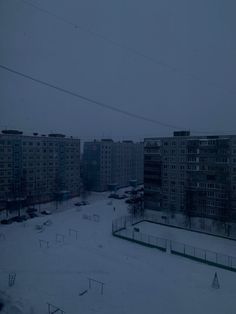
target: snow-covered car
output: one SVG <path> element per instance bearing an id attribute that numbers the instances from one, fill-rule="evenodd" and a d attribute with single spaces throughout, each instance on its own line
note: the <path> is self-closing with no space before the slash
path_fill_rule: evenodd
<path id="1" fill-rule="evenodd" d="M 124 195 L 119 196 L 119 199 L 124 199 L 128 197 L 128 196 L 124 194 Z"/>
<path id="2" fill-rule="evenodd" d="M 85 201 L 80 202 L 83 204 L 81 205 L 89 205 L 89 202 Z"/>
<path id="3" fill-rule="evenodd" d="M 75 206 L 82 206 L 90 204 L 89 203 L 85 201 L 80 202 L 74 203 Z"/>
<path id="4" fill-rule="evenodd" d="M 76 206 L 82 206 L 83 205 L 82 202 L 78 202 L 73 204 Z"/>
<path id="5" fill-rule="evenodd" d="M 111 194 L 107 197 L 109 198 L 118 199 L 123 199 L 127 197 L 126 195 L 121 195 L 121 196 L 117 194 Z"/>
<path id="6" fill-rule="evenodd" d="M 107 197 L 110 198 L 117 198 L 117 195 L 115 194 L 111 194 Z"/>
<path id="7" fill-rule="evenodd" d="M 51 212 L 47 210 L 44 210 L 40 212 L 42 213 L 40 214 L 45 215 L 51 215 Z"/>

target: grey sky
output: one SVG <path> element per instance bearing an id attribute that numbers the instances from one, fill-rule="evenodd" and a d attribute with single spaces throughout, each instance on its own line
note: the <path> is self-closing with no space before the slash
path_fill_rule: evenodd
<path id="1" fill-rule="evenodd" d="M 167 123 L 197 130 L 236 130 L 235 122 L 236 106 L 236 21 L 235 17 L 236 2 L 232 0 L 84 0 L 31 0 L 35 4 L 84 27 L 151 57 L 158 62 L 176 67 L 176 71 L 157 64 L 73 27 L 35 9 L 20 0 L 0 0 L 0 63 L 15 69 L 114 106 Z M 146 122 L 137 120 L 110 111 L 39 85 L 4 71 L 0 68 L 0 125 L 44 133 L 55 131 L 77 136 L 86 139 L 97 137 L 131 138 L 138 139 L 148 136 L 170 135 L 172 130 Z"/>

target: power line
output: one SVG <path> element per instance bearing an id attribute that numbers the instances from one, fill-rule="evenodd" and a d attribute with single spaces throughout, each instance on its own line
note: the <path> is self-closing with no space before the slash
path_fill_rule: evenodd
<path id="1" fill-rule="evenodd" d="M 80 99 L 85 101 L 99 106 L 103 108 L 108 109 L 115 112 L 140 120 L 148 122 L 165 127 L 170 129 L 181 130 L 186 129 L 186 127 L 173 125 L 168 123 L 166 123 L 147 117 L 125 110 L 117 108 L 117 107 L 109 105 L 105 103 L 86 96 L 84 96 L 78 93 L 64 88 L 48 82 L 36 78 L 32 76 L 16 70 L 8 67 L 4 65 L 0 64 L 0 68 L 6 71 L 27 79 L 42 85 L 53 89 L 69 95 Z M 209 132 L 205 131 L 202 131 L 190 130 L 194 133 L 215 133 L 219 131 L 213 131 Z M 221 130 L 221 133 L 227 132 L 227 133 L 231 132 L 232 133 L 234 131 L 226 131 L 222 132 Z"/>
<path id="2" fill-rule="evenodd" d="M 131 53 L 142 58 L 147 60 L 152 63 L 163 68 L 167 69 L 171 72 L 178 73 L 182 75 L 195 81 L 201 81 L 205 84 L 212 87 L 219 89 L 230 94 L 236 95 L 235 91 L 231 89 L 223 87 L 214 82 L 204 79 L 192 73 L 187 72 L 180 68 L 163 61 L 157 59 L 147 55 L 129 46 L 123 44 L 114 40 L 95 31 L 82 26 L 63 17 L 58 15 L 51 11 L 43 8 L 30 1 L 26 0 L 18 0 L 24 3 L 43 13 L 48 15 L 64 23 L 74 27 L 77 30 L 88 33 L 92 36 L 103 40 L 107 42 L 111 45 L 115 46 L 123 50 L 126 50 Z"/>
<path id="3" fill-rule="evenodd" d="M 4 65 L 0 64 L 0 68 L 4 70 L 15 74 L 45 86 L 52 88 L 56 90 L 75 97 L 79 98 L 83 100 L 97 105 L 106 109 L 120 113 L 130 117 L 149 122 L 173 129 L 182 129 L 182 127 L 178 126 L 177 126 L 159 121 L 140 115 L 124 110 L 118 108 L 107 104 L 105 103 L 80 94 L 70 90 L 61 87 L 45 81 L 43 80 L 38 79 L 34 77 L 19 71 L 17 71 Z"/>

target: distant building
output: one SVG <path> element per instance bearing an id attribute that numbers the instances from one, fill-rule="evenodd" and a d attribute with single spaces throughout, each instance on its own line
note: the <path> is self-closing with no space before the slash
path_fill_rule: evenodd
<path id="1" fill-rule="evenodd" d="M 84 144 L 83 164 L 84 168 L 83 172 L 84 174 L 84 181 L 88 189 L 94 191 L 107 191 L 110 184 L 117 184 L 118 187 L 128 186 L 130 180 L 136 180 L 139 184 L 143 183 L 143 143 L 134 143 L 131 141 L 115 142 L 110 139 L 104 139 L 100 141 L 86 142 Z"/>
<path id="2" fill-rule="evenodd" d="M 236 136 L 190 136 L 190 132 L 175 132 L 173 137 L 148 138 L 144 140 L 144 171 L 145 209 L 160 210 L 174 213 L 182 212 L 189 216 L 207 217 L 227 221 L 236 219 Z"/>
<path id="3" fill-rule="evenodd" d="M 63 194 L 68 197 L 78 195 L 80 186 L 80 139 L 68 138 L 60 134 L 39 135 L 35 133 L 31 136 L 23 135 L 23 133 L 15 130 L 5 130 L 0 135 L 0 201 L 2 205 L 6 202 L 20 198 L 24 199 L 29 203 L 43 202 L 52 200 L 56 197 L 63 198 Z"/>

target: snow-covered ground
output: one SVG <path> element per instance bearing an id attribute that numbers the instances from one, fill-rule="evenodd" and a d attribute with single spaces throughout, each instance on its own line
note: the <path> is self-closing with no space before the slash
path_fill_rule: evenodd
<path id="1" fill-rule="evenodd" d="M 235 292 L 236 286 L 236 273 L 216 268 L 123 240 L 112 236 L 111 231 L 111 223 L 114 218 L 127 213 L 126 206 L 123 200 L 113 200 L 113 205 L 108 205 L 107 193 L 93 193 L 89 198 L 90 205 L 79 207 L 73 205 L 78 199 L 70 200 L 51 215 L 30 220 L 25 223 L 14 223 L 10 225 L 0 225 L 0 232 L 6 236 L 0 239 L 1 256 L 0 261 L 0 284 L 1 298 L 8 304 L 5 308 L 5 313 L 16 314 L 47 314 L 47 302 L 54 304 L 64 310 L 66 314 L 91 313 L 108 314 L 153 313 L 168 314 L 177 313 L 186 314 L 205 313 L 234 314 L 236 306 Z M 93 284 L 92 289 L 88 289 L 88 278 L 104 282 L 104 292 L 101 296 L 99 285 Z M 215 271 L 217 271 L 220 285 L 220 289 L 214 290 L 211 286 Z M 8 287 L 8 276 L 10 272 L 16 272 L 16 280 L 14 287 Z M 56 234 L 66 235 L 64 243 L 56 243 Z M 43 225 L 49 218 L 53 224 L 45 225 L 42 232 L 36 229 L 37 225 Z M 78 230 L 78 240 L 73 232 L 69 237 L 69 229 Z M 223 245 L 220 239 L 218 247 L 213 248 L 218 252 Z M 39 240 L 48 241 L 48 249 L 45 241 L 40 249 Z M 43 208 L 52 209 L 54 205 L 44 204 Z M 171 228 L 168 232 L 174 235 L 176 229 Z M 206 241 L 204 237 L 200 247 L 204 247 Z M 86 289 L 88 292 L 79 297 Z M 96 215 L 101 219 L 98 223 Z M 215 237 L 215 247 L 218 241 Z M 164 237 L 164 233 L 159 235 Z"/>

